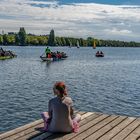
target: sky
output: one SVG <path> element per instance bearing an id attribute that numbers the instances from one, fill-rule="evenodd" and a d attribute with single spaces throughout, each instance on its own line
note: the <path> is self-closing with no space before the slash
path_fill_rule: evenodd
<path id="1" fill-rule="evenodd" d="M 26 33 L 32 33 L 38 35 L 49 34 L 50 30 L 54 29 L 56 36 L 62 36 L 83 38 L 92 37 L 100 39 L 122 40 L 127 41 L 135 41 L 140 42 L 140 0 L 0 0 L 0 31 L 4 30 L 5 33 L 10 32 L 18 32 L 20 27 L 25 27 Z"/>

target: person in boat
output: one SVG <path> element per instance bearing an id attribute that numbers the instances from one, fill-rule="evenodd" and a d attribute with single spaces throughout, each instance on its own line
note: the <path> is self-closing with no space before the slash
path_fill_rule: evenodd
<path id="1" fill-rule="evenodd" d="M 100 54 L 103 55 L 103 53 L 104 52 L 100 51 Z"/>
<path id="2" fill-rule="evenodd" d="M 0 56 L 5 56 L 5 50 L 4 52 L 3 48 L 0 48 Z"/>
<path id="3" fill-rule="evenodd" d="M 61 53 L 57 51 L 56 55 L 57 59 L 61 59 Z"/>
<path id="4" fill-rule="evenodd" d="M 57 56 L 56 58 L 56 53 L 55 52 L 51 52 L 51 57 L 52 55 L 53 60 L 56 60 Z"/>
<path id="5" fill-rule="evenodd" d="M 101 53 L 98 51 L 97 50 L 96 55 L 99 55 Z"/>
<path id="6" fill-rule="evenodd" d="M 63 58 L 62 57 L 62 55 L 59 51 L 59 59 Z"/>
<path id="7" fill-rule="evenodd" d="M 54 85 L 53 89 L 55 97 L 50 100 L 49 101 L 48 108 L 48 112 L 43 112 L 41 115 L 44 121 L 44 130 L 47 131 L 55 133 L 58 132 L 68 133 L 73 132 L 78 132 L 79 124 L 80 119 L 81 121 L 81 115 L 79 114 L 74 115 L 74 111 L 72 107 L 73 102 L 72 100 L 68 95 L 65 83 L 63 82 L 56 82 Z"/>
<path id="8" fill-rule="evenodd" d="M 62 52 L 62 54 L 61 52 L 62 58 L 67 58 L 67 57 L 66 53 Z"/>
<path id="9" fill-rule="evenodd" d="M 48 58 L 48 54 L 52 53 L 51 52 L 50 48 L 48 46 L 45 51 L 46 55 L 47 59 Z"/>
<path id="10" fill-rule="evenodd" d="M 47 58 L 52 58 L 52 57 L 51 53 L 48 53 Z"/>

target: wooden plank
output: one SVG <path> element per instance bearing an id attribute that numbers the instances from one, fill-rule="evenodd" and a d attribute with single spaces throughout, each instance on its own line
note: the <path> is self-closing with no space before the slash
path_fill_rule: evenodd
<path id="1" fill-rule="evenodd" d="M 38 120 L 34 122 L 28 124 L 15 129 L 11 131 L 9 131 L 7 132 L 2 134 L 1 136 L 0 134 L 0 140 L 3 139 L 1 140 L 5 139 L 3 140 L 9 140 L 13 139 L 11 140 L 18 139 L 20 139 L 18 138 L 25 136 L 25 137 L 29 137 L 24 135 L 28 135 L 28 133 L 30 137 L 31 134 L 35 134 L 38 135 L 43 133 L 40 132 L 35 130 L 35 128 L 39 127 L 43 127 L 43 120 L 41 119 L 39 120 Z M 79 112 L 81 114 L 83 114 L 86 112 Z M 79 111 L 77 111 L 73 112 L 76 113 Z"/>
<path id="2" fill-rule="evenodd" d="M 25 135 L 25 136 L 18 139 L 16 140 L 31 140 L 35 138 L 35 140 L 38 136 L 43 135 L 48 136 L 53 135 L 53 133 L 47 132 L 42 133 L 38 134 L 40 133 L 36 134 L 35 130 L 34 132 L 30 133 L 31 134 Z M 39 139 L 42 140 L 44 139 Z"/>
<path id="3" fill-rule="evenodd" d="M 44 122 L 43 121 L 42 119 L 35 121 L 28 124 L 15 129 L 7 132 L 0 135 L 0 140 L 2 140 L 8 137 L 18 133 L 29 128 L 36 126 Z"/>
<path id="4" fill-rule="evenodd" d="M 37 135 L 44 133 L 40 131 L 35 130 L 37 129 L 35 128 L 40 128 L 44 126 L 43 122 L 42 124 L 37 125 L 33 127 L 27 129 L 16 134 L 10 136 L 4 139 L 5 140 L 11 140 L 12 139 L 13 140 L 18 139 L 19 140 L 23 138 L 21 137 L 26 137 L 23 139 L 27 138 L 26 139 L 30 137 L 31 137 L 31 136 L 36 134 Z"/>
<path id="5" fill-rule="evenodd" d="M 135 140 L 139 138 L 140 136 L 140 124 L 131 134 L 127 136 L 124 140 Z"/>
<path id="6" fill-rule="evenodd" d="M 125 127 L 131 123 L 136 119 L 134 118 L 130 117 L 132 118 L 128 118 L 123 121 L 118 125 L 104 135 L 100 138 L 98 139 L 101 140 L 108 140 L 112 138 L 125 128 Z"/>
<path id="7" fill-rule="evenodd" d="M 0 140 L 43 140 L 47 139 L 47 140 L 51 139 L 64 140 L 71 140 L 69 139 L 76 140 L 83 140 L 81 139 L 91 140 L 95 139 L 102 140 L 106 140 L 110 139 L 115 140 L 140 140 L 140 118 L 135 119 L 137 118 L 122 116 L 108 115 L 99 113 L 89 112 L 77 112 L 82 115 L 82 120 L 80 123 L 80 130 L 78 133 L 60 134 L 54 134 L 47 132 L 42 132 L 36 129 L 36 128 L 43 127 L 43 120 L 41 119 L 23 126 L 2 134 L 0 134 Z"/>
<path id="8" fill-rule="evenodd" d="M 101 113 L 94 113 L 90 115 L 85 117 L 84 119 L 83 117 L 81 122 L 80 120 L 80 127 L 84 125 L 90 121 L 102 115 Z"/>
<path id="9" fill-rule="evenodd" d="M 68 134 L 64 136 L 60 137 L 62 138 L 57 138 L 57 140 L 68 140 L 72 139 L 85 131 L 89 128 L 95 125 L 101 121 L 102 121 L 110 116 L 108 115 L 100 115 L 100 116 L 95 118 L 95 119 L 92 120 L 82 126 L 80 126 L 80 129 L 78 133 L 74 133 Z"/>
<path id="10" fill-rule="evenodd" d="M 131 123 L 124 129 L 118 134 L 114 137 L 113 136 L 112 140 L 122 140 L 128 136 L 135 128 L 139 126 L 140 122 L 140 120 L 138 119 L 137 119 Z"/>
<path id="11" fill-rule="evenodd" d="M 19 138 L 18 140 L 32 139 L 43 139 L 44 135 L 46 137 L 54 134 L 47 132 L 41 133 L 37 131 L 33 131 L 33 132 Z M 85 112 L 75 112 L 83 116 L 86 116 L 84 115 L 88 113 Z M 90 112 L 89 114 L 91 114 Z"/>
<path id="12" fill-rule="evenodd" d="M 94 113 L 89 116 L 86 115 L 85 118 L 81 118 L 84 120 L 80 121 L 80 130 L 82 126 L 86 124 L 90 121 L 91 121 L 96 118 L 102 115 L 101 113 Z M 57 138 L 58 140 L 58 137 L 64 137 L 64 134 L 55 134 L 49 137 L 46 138 L 49 139 L 53 139 Z M 70 133 L 72 135 L 76 133 Z M 67 135 L 69 135 L 68 133 Z M 66 136 L 66 135 L 65 134 L 65 136 Z M 67 138 L 66 137 L 66 139 L 67 139 Z"/>
<path id="13" fill-rule="evenodd" d="M 81 120 L 82 120 L 87 117 L 93 114 L 93 112 L 88 112 L 86 113 L 81 116 Z"/>
<path id="14" fill-rule="evenodd" d="M 123 116 L 121 116 L 112 121 L 108 124 L 106 125 L 102 128 L 97 131 L 85 139 L 88 140 L 93 140 L 94 138 L 94 140 L 99 138 L 109 131 L 113 128 L 120 123 L 125 119 L 127 118 Z"/>
<path id="15" fill-rule="evenodd" d="M 47 134 L 49 133 L 43 133 L 43 134 L 36 137 L 32 138 L 32 140 L 42 140 L 46 138 L 49 139 L 46 137 L 52 136 L 52 133 Z M 81 113 L 82 117 L 81 119 L 84 120 L 85 118 L 94 114 L 93 112 L 88 112 L 82 115 Z M 63 134 L 59 134 L 57 135 L 61 135 Z M 53 135 L 55 135 L 54 133 Z"/>
<path id="16" fill-rule="evenodd" d="M 111 116 L 110 116 L 101 121 L 98 122 L 100 123 L 96 123 L 98 124 L 91 126 L 93 127 L 90 127 L 87 129 L 82 133 L 73 138 L 73 140 L 81 140 L 87 138 L 87 137 L 95 132 L 100 129 L 104 126 L 111 122 L 118 117 L 114 115 L 113 115 Z"/>

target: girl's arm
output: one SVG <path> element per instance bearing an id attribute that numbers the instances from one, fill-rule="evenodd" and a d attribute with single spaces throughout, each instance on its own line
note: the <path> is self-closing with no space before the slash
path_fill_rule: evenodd
<path id="1" fill-rule="evenodd" d="M 51 102 L 49 100 L 48 107 L 48 111 L 49 117 L 48 121 L 50 122 L 52 118 L 52 111 L 51 106 Z"/>
<path id="2" fill-rule="evenodd" d="M 72 106 L 70 106 L 70 114 L 73 119 L 74 114 L 74 110 Z"/>
<path id="3" fill-rule="evenodd" d="M 73 106 L 72 108 L 73 103 L 72 99 L 70 97 L 66 97 L 61 101 L 68 106 L 70 115 L 72 119 L 74 116 L 74 111 Z"/>

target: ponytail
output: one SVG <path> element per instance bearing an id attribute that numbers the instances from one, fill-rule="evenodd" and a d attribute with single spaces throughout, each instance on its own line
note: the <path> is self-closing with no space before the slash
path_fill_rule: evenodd
<path id="1" fill-rule="evenodd" d="M 66 87 L 64 82 L 58 82 L 55 84 L 55 88 L 59 91 L 61 99 L 62 98 L 65 96 L 67 96 L 67 92 Z"/>

